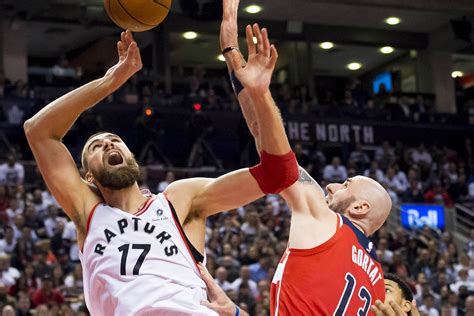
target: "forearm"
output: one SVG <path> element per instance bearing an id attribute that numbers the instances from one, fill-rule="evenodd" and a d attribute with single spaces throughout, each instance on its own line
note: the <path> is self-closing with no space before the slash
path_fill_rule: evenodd
<path id="1" fill-rule="evenodd" d="M 258 135 L 260 144 L 260 150 L 275 155 L 283 155 L 288 153 L 291 149 L 284 127 L 280 112 L 273 99 L 269 90 L 263 93 L 257 90 L 253 91 L 250 89 L 243 89 L 246 90 L 254 106 L 253 107 L 257 123 Z"/>
<path id="2" fill-rule="evenodd" d="M 241 91 L 238 97 L 239 104 L 241 108 L 243 116 L 250 131 L 255 141 L 257 152 L 259 153 L 262 151 L 260 137 L 258 121 L 256 115 L 252 101 L 247 91 L 245 89 Z"/>
<path id="3" fill-rule="evenodd" d="M 88 83 L 74 90 L 50 103 L 25 123 L 25 130 L 27 134 L 35 137 L 46 138 L 62 139 L 70 129 L 81 113 L 92 107 L 106 97 L 115 90 L 111 85 L 107 79 L 104 77 Z"/>

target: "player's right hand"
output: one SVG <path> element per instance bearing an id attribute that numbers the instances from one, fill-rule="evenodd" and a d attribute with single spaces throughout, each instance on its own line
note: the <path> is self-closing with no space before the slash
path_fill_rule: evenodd
<path id="1" fill-rule="evenodd" d="M 137 44 L 134 40 L 131 32 L 128 30 L 121 33 L 121 40 L 117 42 L 117 46 L 119 61 L 107 71 L 105 77 L 113 90 L 117 89 L 122 85 L 131 77 L 143 67 L 141 58 L 140 51 Z"/>
<path id="2" fill-rule="evenodd" d="M 216 283 L 205 267 L 201 263 L 197 264 L 201 274 L 201 277 L 206 284 L 209 298 L 210 302 L 206 301 L 202 301 L 201 304 L 214 311 L 221 316 L 231 316 L 235 315 L 236 306 L 225 293 Z"/>

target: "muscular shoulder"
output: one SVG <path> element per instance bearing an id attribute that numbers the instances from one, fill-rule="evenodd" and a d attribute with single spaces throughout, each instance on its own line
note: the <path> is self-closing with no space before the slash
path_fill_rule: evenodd
<path id="1" fill-rule="evenodd" d="M 326 215 L 331 212 L 326 203 L 324 191 L 318 183 L 309 174 L 303 167 L 299 167 L 299 177 L 297 182 L 282 192 L 282 196 L 290 206 L 293 212 L 302 213 L 308 213 L 317 218 L 322 214 Z"/>
<path id="2" fill-rule="evenodd" d="M 172 183 L 166 188 L 165 193 L 167 198 L 174 206 L 180 221 L 182 225 L 194 218 L 199 216 L 201 210 L 195 208 L 195 204 L 194 201 L 205 188 L 214 179 L 208 178 L 191 178 L 176 181 Z"/>

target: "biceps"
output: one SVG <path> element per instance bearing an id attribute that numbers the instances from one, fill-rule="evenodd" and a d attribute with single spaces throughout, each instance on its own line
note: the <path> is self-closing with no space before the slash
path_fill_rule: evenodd
<path id="1" fill-rule="evenodd" d="M 87 186 L 81 179 L 79 172 L 71 155 L 63 143 L 52 139 L 46 139 L 30 144 L 40 171 L 49 189 L 54 196 L 70 217 L 76 216 L 75 212 L 84 208 L 84 200 L 80 197 L 84 194 L 87 194 L 86 190 L 88 190 Z"/>
<path id="2" fill-rule="evenodd" d="M 233 209 L 247 204 L 263 196 L 264 195 L 253 176 L 250 173 L 248 169 L 242 169 L 224 175 L 209 182 L 195 200 L 196 209 L 201 210 L 202 214 L 206 216 L 209 216 L 219 212 Z"/>

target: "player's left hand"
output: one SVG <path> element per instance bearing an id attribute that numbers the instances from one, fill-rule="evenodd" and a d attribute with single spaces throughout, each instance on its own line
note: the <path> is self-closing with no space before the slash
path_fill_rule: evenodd
<path id="1" fill-rule="evenodd" d="M 257 23 L 252 26 L 248 25 L 246 29 L 246 37 L 249 54 L 247 64 L 242 67 L 233 60 L 229 61 L 233 63 L 232 66 L 238 79 L 245 88 L 254 93 L 264 93 L 268 91 L 270 84 L 272 75 L 275 68 L 278 57 L 278 53 L 274 45 L 270 45 L 268 37 L 268 32 L 266 28 L 261 29 Z M 257 45 L 253 42 L 254 35 L 257 40 Z"/>
<path id="2" fill-rule="evenodd" d="M 133 37 L 132 33 L 128 30 L 121 33 L 121 39 L 117 43 L 117 47 L 118 55 L 119 59 L 117 63 L 109 69 L 105 75 L 105 77 L 110 83 L 114 90 L 119 87 L 123 84 L 131 77 L 143 67 L 139 48 Z"/>
<path id="3" fill-rule="evenodd" d="M 203 280 L 206 284 L 208 292 L 208 296 L 210 301 L 202 301 L 201 304 L 216 312 L 222 316 L 232 316 L 235 314 L 236 306 L 227 296 L 223 290 L 217 285 L 212 277 L 203 265 L 199 262 L 198 266 Z"/>

